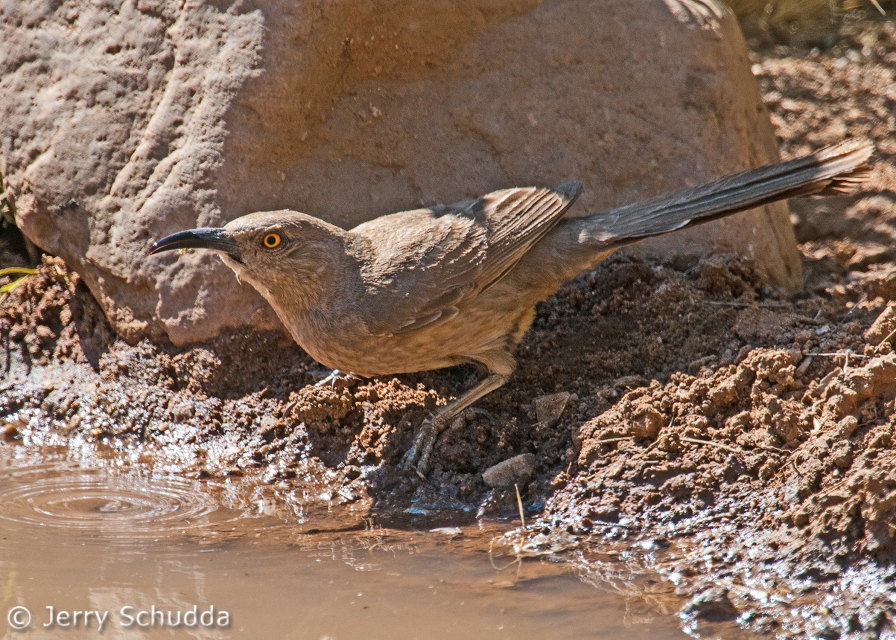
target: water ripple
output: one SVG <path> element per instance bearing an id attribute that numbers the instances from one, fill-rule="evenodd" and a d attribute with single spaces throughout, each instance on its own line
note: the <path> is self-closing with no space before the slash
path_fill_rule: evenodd
<path id="1" fill-rule="evenodd" d="M 182 533 L 211 526 L 218 527 L 237 518 L 239 513 L 222 507 L 198 482 L 174 477 L 149 477 L 101 468 L 84 468 L 67 461 L 32 462 L 26 466 L 0 465 L 0 519 L 28 525 L 61 528 L 72 532 L 93 533 L 106 538 L 155 538 L 176 532 Z"/>

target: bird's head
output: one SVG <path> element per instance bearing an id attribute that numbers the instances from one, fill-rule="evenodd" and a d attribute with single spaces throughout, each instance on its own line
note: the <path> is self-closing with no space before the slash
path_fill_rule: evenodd
<path id="1" fill-rule="evenodd" d="M 277 291 L 296 296 L 322 286 L 345 259 L 344 231 L 317 218 L 288 210 L 254 213 L 238 218 L 219 228 L 196 228 L 175 233 L 154 242 L 149 251 L 150 255 L 176 249 L 205 249 L 215 251 L 241 280 L 246 280 L 274 304 Z"/>

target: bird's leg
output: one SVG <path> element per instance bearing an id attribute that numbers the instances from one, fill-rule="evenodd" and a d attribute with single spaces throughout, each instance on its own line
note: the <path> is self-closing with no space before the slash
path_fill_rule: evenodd
<path id="1" fill-rule="evenodd" d="M 403 469 L 409 469 L 415 466 L 418 473 L 424 475 L 428 472 L 430 457 L 437 437 L 453 420 L 459 414 L 472 404 L 484 396 L 502 386 L 509 379 L 508 375 L 497 374 L 493 373 L 449 403 L 432 414 L 424 421 L 415 437 L 411 447 L 404 456 L 399 467 Z"/>

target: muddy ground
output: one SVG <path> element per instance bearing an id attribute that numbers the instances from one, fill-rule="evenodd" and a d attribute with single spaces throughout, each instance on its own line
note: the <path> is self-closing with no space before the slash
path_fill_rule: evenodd
<path id="1" fill-rule="evenodd" d="M 439 439 L 428 479 L 396 467 L 427 412 L 474 383 L 481 374 L 474 367 L 314 387 L 316 365 L 283 334 L 230 334 L 191 349 L 117 341 L 83 283 L 59 260 L 51 257 L 0 302 L 2 435 L 11 446 L 62 445 L 82 459 L 112 450 L 157 471 L 201 478 L 259 477 L 289 504 L 306 531 L 350 529 L 367 525 L 424 526 L 518 513 L 514 490 L 492 490 L 482 481 L 482 470 L 520 453 L 535 453 L 535 473 L 520 488 L 528 515 L 539 521 L 506 542 L 525 553 L 562 553 L 597 581 L 607 566 L 590 555 L 609 540 L 640 550 L 639 562 L 665 575 L 681 596 L 683 624 L 694 634 L 729 634 L 735 626 L 784 637 L 876 637 L 896 634 L 896 405 L 896 306 L 896 152 L 896 25 L 869 12 L 847 22 L 829 49 L 753 44 L 754 64 L 786 158 L 855 134 L 871 137 L 878 147 L 872 179 L 854 196 L 791 203 L 804 262 L 805 288 L 793 294 L 764 286 L 750 262 L 736 256 L 680 257 L 665 264 L 616 255 L 539 306 L 536 321 L 518 350 L 519 368 L 507 385 L 487 397 Z M 6 229 L 0 267 L 27 260 Z M 557 418 L 544 409 L 546 396 L 564 410 Z"/>

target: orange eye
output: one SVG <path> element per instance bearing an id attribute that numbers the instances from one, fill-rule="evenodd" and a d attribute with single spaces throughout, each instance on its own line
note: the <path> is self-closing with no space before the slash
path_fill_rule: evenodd
<path id="1" fill-rule="evenodd" d="M 263 241 L 264 246 L 268 248 L 276 248 L 281 242 L 281 235 L 274 233 L 270 233 L 264 236 Z"/>

